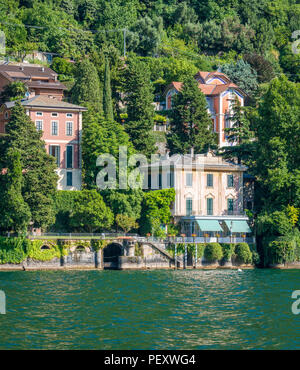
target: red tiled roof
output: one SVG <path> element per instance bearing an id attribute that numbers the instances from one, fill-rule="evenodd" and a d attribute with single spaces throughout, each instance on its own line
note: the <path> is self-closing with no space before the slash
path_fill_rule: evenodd
<path id="1" fill-rule="evenodd" d="M 218 95 L 223 92 L 230 88 L 233 88 L 242 92 L 242 90 L 235 84 L 231 82 L 227 84 L 218 85 L 216 84 L 204 84 L 200 83 L 198 84 L 199 90 L 200 88 L 204 95 Z M 167 91 L 168 90 L 172 87 L 176 89 L 178 91 L 180 91 L 182 84 L 181 82 L 173 82 L 167 87 Z"/>
<path id="2" fill-rule="evenodd" d="M 49 98 L 43 95 L 38 95 L 26 100 L 27 99 L 22 100 L 21 103 L 22 105 L 27 107 L 46 108 L 76 110 L 84 111 L 88 110 L 86 108 L 82 106 L 76 105 L 66 102 L 60 100 L 54 99 Z M 15 101 L 11 101 L 4 103 L 6 107 L 6 108 L 10 109 L 11 108 L 15 105 Z"/>

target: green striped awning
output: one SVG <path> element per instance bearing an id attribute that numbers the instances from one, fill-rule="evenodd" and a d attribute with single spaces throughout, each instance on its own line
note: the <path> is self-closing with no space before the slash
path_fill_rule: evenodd
<path id="1" fill-rule="evenodd" d="M 197 220 L 197 222 L 201 231 L 223 231 L 218 221 L 216 220 Z"/>
<path id="2" fill-rule="evenodd" d="M 245 220 L 225 220 L 226 225 L 231 232 L 237 232 L 252 233 L 252 232 L 248 224 Z"/>

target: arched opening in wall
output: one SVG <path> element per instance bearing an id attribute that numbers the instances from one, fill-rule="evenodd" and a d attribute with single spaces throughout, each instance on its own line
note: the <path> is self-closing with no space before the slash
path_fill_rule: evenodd
<path id="1" fill-rule="evenodd" d="M 117 243 L 111 243 L 106 246 L 103 250 L 103 261 L 104 269 L 117 269 L 118 267 L 118 257 L 123 255 L 123 246 Z"/>
<path id="2" fill-rule="evenodd" d="M 47 245 L 43 245 L 41 248 L 41 250 L 50 250 L 51 248 L 51 247 Z"/>
<path id="3" fill-rule="evenodd" d="M 75 250 L 75 252 L 85 252 L 85 247 L 83 246 L 77 246 Z"/>

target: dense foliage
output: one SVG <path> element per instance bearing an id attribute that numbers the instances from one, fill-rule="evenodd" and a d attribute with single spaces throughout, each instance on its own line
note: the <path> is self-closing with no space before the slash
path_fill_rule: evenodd
<path id="1" fill-rule="evenodd" d="M 205 260 L 207 260 L 209 262 L 213 262 L 221 260 L 223 256 L 223 253 L 221 245 L 218 243 L 207 243 L 207 244 L 204 250 L 204 254 Z"/>
<path id="2" fill-rule="evenodd" d="M 46 227 L 54 223 L 54 219 L 53 202 L 52 197 L 56 191 L 57 177 L 55 170 L 56 167 L 53 158 L 46 153 L 45 144 L 41 139 L 42 132 L 36 130 L 34 123 L 32 122 L 19 102 L 17 102 L 11 111 L 11 116 L 6 127 L 6 135 L 0 139 L 0 170 L 8 169 L 8 173 L 2 181 L 2 185 L 0 191 L 4 192 L 3 196 L 6 197 L 11 194 L 10 203 L 5 206 L 11 209 L 20 207 L 20 216 L 22 220 L 12 220 L 4 225 L 4 230 L 9 230 L 18 231 L 23 228 L 26 223 L 28 227 L 30 222 L 35 227 Z M 16 217 L 11 215 L 12 211 L 7 208 L 3 213 L 9 212 L 8 217 Z"/>
<path id="3" fill-rule="evenodd" d="M 170 120 L 170 132 L 167 136 L 168 148 L 173 152 L 187 153 L 193 145 L 196 153 L 214 147 L 215 139 L 211 129 L 211 121 L 206 112 L 206 101 L 192 77 L 199 70 L 224 72 L 238 85 L 248 93 L 247 108 L 235 104 L 232 118 L 235 124 L 226 132 L 230 141 L 238 144 L 223 151 L 224 156 L 247 165 L 250 173 L 255 179 L 255 204 L 252 215 L 257 234 L 260 256 L 265 264 L 277 261 L 297 259 L 299 223 L 300 197 L 300 134 L 299 130 L 300 104 L 300 53 L 295 52 L 300 41 L 292 37 L 293 32 L 300 29 L 300 6 L 297 0 L 254 0 L 250 2 L 234 0 L 167 0 L 110 0 L 1 0 L 0 5 L 0 29 L 6 33 L 6 53 L 13 59 L 21 61 L 34 50 L 56 53 L 51 65 L 68 89 L 66 96 L 71 102 L 89 107 L 83 118 L 82 147 L 84 193 L 79 191 L 71 195 L 55 191 L 56 178 L 54 161 L 46 154 L 43 143 L 22 107 L 17 104 L 7 128 L 7 140 L 0 143 L 0 170 L 8 170 L 0 179 L 1 205 L 0 229 L 22 232 L 30 222 L 35 227 L 51 227 L 55 230 L 100 230 L 114 226 L 118 213 L 139 224 L 141 232 L 163 236 L 165 231 L 161 226 L 169 223 L 171 216 L 169 207 L 174 199 L 173 190 L 143 193 L 141 189 L 129 190 L 111 189 L 96 193 L 96 178 L 101 168 L 97 167 L 96 158 L 106 152 L 118 159 L 119 146 L 127 146 L 129 155 L 139 151 L 149 156 L 156 151 L 153 129 L 154 122 L 166 123 L 166 115 Z M 184 82 L 182 90 L 174 100 L 174 113 L 165 112 L 155 116 L 153 102 L 163 102 L 165 87 L 173 81 Z M 17 100 L 25 96 L 24 84 L 16 82 L 6 87 L 0 100 Z M 295 239 L 294 252 L 285 257 L 285 242 L 277 238 Z M 86 213 L 84 202 L 91 203 L 100 201 L 98 205 L 91 204 L 91 213 Z M 232 254 L 231 247 L 223 247 L 224 259 Z"/>

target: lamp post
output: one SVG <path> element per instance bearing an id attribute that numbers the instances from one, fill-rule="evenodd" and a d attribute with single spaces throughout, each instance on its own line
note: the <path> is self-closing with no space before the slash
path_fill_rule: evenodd
<path id="1" fill-rule="evenodd" d="M 195 246 L 195 263 L 194 268 L 197 268 L 197 244 L 195 243 L 195 239 L 197 235 L 196 234 L 192 234 L 193 240 L 193 242 Z"/>
<path id="2" fill-rule="evenodd" d="M 184 269 L 186 269 L 187 265 L 187 246 L 185 238 L 186 235 L 185 234 L 181 234 L 183 242 L 185 246 L 184 262 Z"/>

